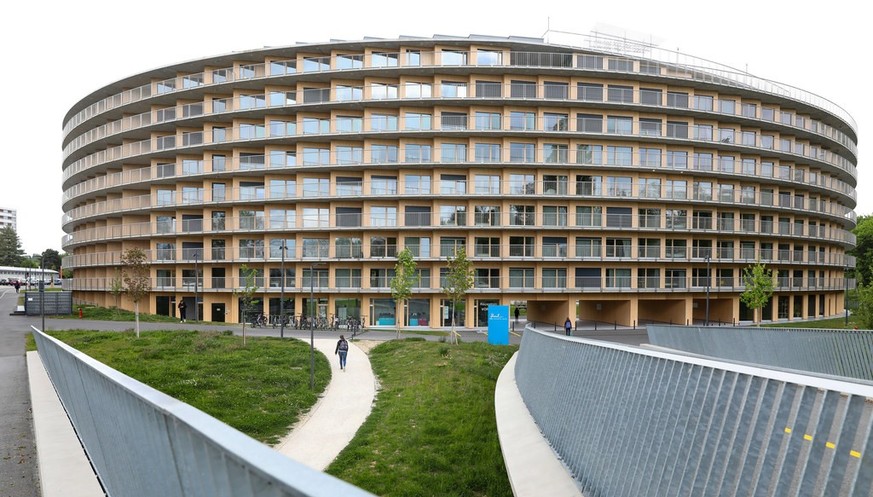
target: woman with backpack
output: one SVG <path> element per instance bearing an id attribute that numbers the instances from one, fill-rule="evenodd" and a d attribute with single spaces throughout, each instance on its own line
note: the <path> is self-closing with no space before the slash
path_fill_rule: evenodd
<path id="1" fill-rule="evenodd" d="M 339 355 L 340 368 L 344 371 L 346 367 L 346 361 L 349 345 L 343 335 L 341 335 L 337 343 L 335 351 L 335 355 Z"/>

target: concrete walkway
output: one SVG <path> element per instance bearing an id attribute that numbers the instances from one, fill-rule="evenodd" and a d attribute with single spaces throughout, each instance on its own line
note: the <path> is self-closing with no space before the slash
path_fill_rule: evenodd
<path id="1" fill-rule="evenodd" d="M 323 471 L 352 439 L 371 411 L 376 392 L 376 381 L 366 352 L 359 347 L 357 342 L 350 342 L 345 371 L 340 370 L 338 356 L 334 354 L 337 341 L 333 339 L 318 339 L 314 341 L 316 348 L 327 356 L 330 362 L 332 378 L 322 397 L 275 448 L 281 453 L 318 471 Z"/>

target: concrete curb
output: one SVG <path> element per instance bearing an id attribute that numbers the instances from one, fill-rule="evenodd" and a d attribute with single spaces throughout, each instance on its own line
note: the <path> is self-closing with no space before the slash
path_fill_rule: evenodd
<path id="1" fill-rule="evenodd" d="M 530 414 L 518 389 L 515 379 L 516 352 L 500 373 L 495 390 L 495 412 L 499 440 L 509 480 L 515 497 L 537 497 L 545 495 L 552 497 L 582 497 L 583 495 L 577 484 L 541 432 Z"/>
<path id="2" fill-rule="evenodd" d="M 31 397 L 35 438 L 37 449 L 39 473 L 43 497 L 103 497 L 105 494 L 59 399 L 37 352 L 27 352 L 27 364 Z"/>

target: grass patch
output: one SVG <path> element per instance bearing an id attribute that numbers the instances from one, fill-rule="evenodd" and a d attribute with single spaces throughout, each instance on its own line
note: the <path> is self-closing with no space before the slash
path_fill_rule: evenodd
<path id="1" fill-rule="evenodd" d="M 201 410 L 256 439 L 272 445 L 288 432 L 299 416 L 313 405 L 330 380 L 329 364 L 322 354 L 316 353 L 315 392 L 309 391 L 309 345 L 301 341 L 272 338 L 248 338 L 246 347 L 242 346 L 242 338 L 227 333 L 184 331 L 165 331 L 143 332 L 138 340 L 133 332 L 101 332 L 76 330 L 53 332 L 49 334 L 111 367 Z"/>
<path id="2" fill-rule="evenodd" d="M 68 319 L 79 318 L 79 309 L 82 308 L 82 318 L 87 319 L 109 321 L 135 321 L 135 312 L 114 307 L 110 308 L 87 305 L 81 306 L 73 306 L 73 310 L 72 314 L 66 315 L 53 315 L 52 318 L 57 318 Z M 140 322 L 161 322 L 174 323 L 179 322 L 179 318 L 163 315 L 147 314 L 140 311 L 139 318 Z"/>
<path id="3" fill-rule="evenodd" d="M 496 346 L 480 343 L 463 343 L 455 346 L 413 339 L 382 343 L 371 351 L 370 359 L 381 386 L 373 411 L 350 444 L 330 466 L 326 472 L 383 497 L 419 495 L 438 496 L 512 496 L 497 436 L 494 409 L 494 389 L 499 372 L 518 347 Z"/>

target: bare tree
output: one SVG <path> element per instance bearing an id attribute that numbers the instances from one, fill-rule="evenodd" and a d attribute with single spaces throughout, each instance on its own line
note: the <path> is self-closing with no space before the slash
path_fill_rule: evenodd
<path id="1" fill-rule="evenodd" d="M 136 336 L 140 337 L 139 312 L 139 301 L 150 293 L 150 269 L 145 252 L 139 248 L 132 248 L 123 252 L 121 260 L 122 268 L 122 279 L 125 291 L 134 303 L 135 313 L 135 326 Z"/>
<path id="2" fill-rule="evenodd" d="M 246 341 L 246 314 L 253 303 L 256 302 L 255 295 L 258 288 L 256 281 L 256 276 L 257 270 L 253 268 L 249 268 L 246 264 L 241 265 L 241 271 L 243 287 L 233 291 L 238 297 L 242 307 L 243 343 L 245 347 Z"/>

